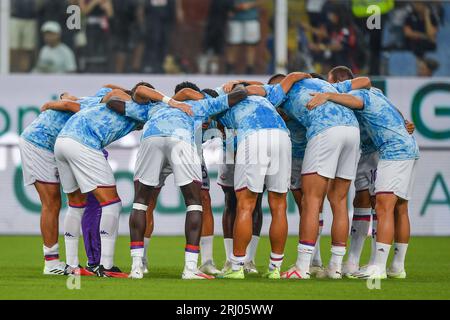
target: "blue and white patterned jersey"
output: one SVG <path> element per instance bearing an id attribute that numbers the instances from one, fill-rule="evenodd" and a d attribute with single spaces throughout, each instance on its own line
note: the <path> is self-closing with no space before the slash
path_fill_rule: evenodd
<path id="1" fill-rule="evenodd" d="M 148 114 L 148 120 L 145 125 L 142 139 L 154 136 L 158 136 L 175 137 L 189 143 L 198 145 L 202 140 L 202 126 L 203 122 L 207 121 L 209 117 L 223 112 L 228 109 L 228 97 L 227 95 L 216 98 L 204 99 L 195 101 L 191 100 L 185 102 L 191 106 L 194 115 L 190 116 L 177 108 L 173 108 L 163 103 L 158 103 L 152 106 Z"/>
<path id="2" fill-rule="evenodd" d="M 379 89 L 373 88 L 369 89 L 355 90 L 348 93 L 361 99 L 364 103 L 364 109 L 354 111 L 360 121 L 367 129 L 371 138 L 378 150 L 380 155 L 380 159 L 385 160 L 410 160 L 419 158 L 419 150 L 414 136 L 409 134 L 406 129 L 403 117 L 387 98 L 383 94 Z"/>
<path id="3" fill-rule="evenodd" d="M 59 137 L 66 137 L 71 138 L 89 147 L 100 150 L 117 140 L 125 136 L 136 128 L 140 122 L 132 118 L 120 114 L 108 108 L 105 103 L 99 103 L 95 106 L 82 110 L 69 119 L 59 135 Z"/>
<path id="4" fill-rule="evenodd" d="M 364 124 L 360 120 L 358 116 L 357 117 L 360 128 L 360 147 L 362 155 L 369 154 L 377 151 L 377 148 L 373 142 L 371 138 L 368 130 Z M 340 93 L 349 93 L 352 89 L 352 80 L 347 80 L 332 84 L 336 89 Z"/>
<path id="5" fill-rule="evenodd" d="M 286 122 L 287 129 L 289 129 L 292 147 L 292 159 L 303 159 L 304 157 L 306 147 L 307 143 L 306 132 L 306 128 L 301 125 L 298 121 L 291 119 Z"/>
<path id="6" fill-rule="evenodd" d="M 259 96 L 248 96 L 247 98 L 237 104 L 232 108 L 222 115 L 218 116 L 218 121 L 222 123 L 225 127 L 232 129 L 236 129 L 237 135 L 238 143 L 247 136 L 259 130 L 266 129 L 279 129 L 288 132 L 288 130 L 283 120 L 276 110 L 273 104 L 263 97 Z"/>
<path id="7" fill-rule="evenodd" d="M 338 92 L 329 82 L 318 79 L 304 79 L 294 84 L 287 96 L 287 100 L 280 106 L 291 119 L 295 119 L 307 129 L 307 139 L 309 140 L 326 129 L 337 126 L 344 126 L 359 127 L 358 122 L 352 110 L 338 104 L 329 101 L 311 110 L 306 109 L 307 104 L 311 99 L 311 93 L 318 92 Z"/>
<path id="8" fill-rule="evenodd" d="M 38 147 L 45 149 L 53 153 L 56 139 L 68 120 L 74 115 L 72 112 L 59 111 L 55 110 L 47 110 L 39 114 L 39 116 L 22 132 L 21 137 Z M 103 88 L 97 92 L 95 96 L 83 97 L 76 101 L 80 103 L 80 110 L 82 110 L 97 105 L 106 94 L 112 90 L 108 88 Z"/>

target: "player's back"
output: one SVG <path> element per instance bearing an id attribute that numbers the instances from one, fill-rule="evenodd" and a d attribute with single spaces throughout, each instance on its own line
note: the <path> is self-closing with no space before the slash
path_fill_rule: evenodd
<path id="1" fill-rule="evenodd" d="M 337 90 L 329 83 L 320 79 L 304 79 L 294 84 L 288 94 L 288 98 L 282 107 L 290 117 L 300 122 L 307 130 L 307 138 L 309 139 L 319 133 L 331 127 L 338 126 L 351 126 L 358 127 L 358 123 L 354 114 L 350 109 L 335 103 L 329 101 L 309 111 L 306 106 L 312 98 L 311 94 L 316 93 L 337 92 Z"/>
<path id="2" fill-rule="evenodd" d="M 306 134 L 306 128 L 297 121 L 293 119 L 289 119 L 286 123 L 287 128 L 289 129 L 292 146 L 292 157 L 294 158 L 303 159 L 307 143 Z"/>
<path id="3" fill-rule="evenodd" d="M 56 139 L 59 134 L 67 122 L 74 114 L 74 113 L 67 111 L 58 111 L 49 109 L 39 114 L 39 116 L 22 132 L 21 136 L 28 141 L 39 147 L 44 148 L 52 152 L 53 152 Z M 101 97 L 83 97 L 76 101 L 80 103 L 80 109 L 87 108 L 100 102 Z"/>
<path id="4" fill-rule="evenodd" d="M 350 94 L 357 96 L 363 99 L 364 103 L 364 108 L 355 112 L 362 124 L 366 126 L 373 141 L 379 150 L 381 159 L 414 159 L 418 158 L 418 147 L 414 137 L 407 132 L 403 117 L 398 110 L 380 90 L 375 88 L 365 89 L 351 91 Z"/>
<path id="5" fill-rule="evenodd" d="M 245 100 L 241 101 L 219 118 L 222 123 L 227 127 L 236 129 L 239 141 L 244 137 L 258 130 L 265 129 L 279 129 L 287 132 L 287 129 L 285 123 L 274 107 L 266 98 L 259 96 L 248 96 Z"/>
<path id="6" fill-rule="evenodd" d="M 138 123 L 138 122 L 128 117 L 121 115 L 114 111 L 109 109 L 105 103 L 99 103 L 92 107 L 83 109 L 69 119 L 59 135 L 62 137 L 69 137 L 75 139 L 83 144 L 96 149 L 101 149 L 107 146 L 111 143 L 123 137 L 135 129 Z"/>

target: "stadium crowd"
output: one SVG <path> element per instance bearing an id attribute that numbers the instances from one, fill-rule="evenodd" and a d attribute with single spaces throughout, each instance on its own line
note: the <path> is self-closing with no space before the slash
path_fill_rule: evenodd
<path id="1" fill-rule="evenodd" d="M 11 72 L 86 73 L 164 73 L 169 74 L 190 73 L 263 74 L 272 73 L 274 69 L 274 0 L 133 0 L 13 0 L 11 4 L 10 39 L 11 59 Z M 354 72 L 375 75 L 395 75 L 396 70 L 390 70 L 388 63 L 391 52 L 412 52 L 417 62 L 416 75 L 431 76 L 443 62 L 442 55 L 427 56 L 446 44 L 439 43 L 437 35 L 440 29 L 448 29 L 448 20 L 445 16 L 446 4 L 442 1 L 396 1 L 392 0 L 372 1 L 380 5 L 382 28 L 367 29 L 367 8 L 371 1 L 346 0 L 288 0 L 289 27 L 288 32 L 289 70 L 308 70 L 326 74 L 333 65 L 349 65 Z M 68 16 L 66 12 L 68 5 L 79 5 L 82 17 L 80 30 L 70 30 L 65 26 Z"/>

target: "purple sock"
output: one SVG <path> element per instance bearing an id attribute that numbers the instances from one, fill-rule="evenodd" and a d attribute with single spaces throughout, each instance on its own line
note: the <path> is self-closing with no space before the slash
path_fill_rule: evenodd
<path id="1" fill-rule="evenodd" d="M 100 263 L 101 247 L 101 243 L 99 229 L 102 210 L 98 202 L 91 192 L 88 197 L 87 205 L 82 220 L 82 228 L 85 248 L 88 259 L 88 265 L 96 265 Z"/>
<path id="2" fill-rule="evenodd" d="M 88 193 L 87 205 L 82 220 L 82 228 L 86 253 L 88 260 L 88 265 L 97 265 L 100 263 L 101 249 L 101 242 L 99 229 L 102 211 L 101 207 L 99 203 L 92 193 Z M 105 158 L 108 158 L 108 153 L 106 150 L 102 150 Z"/>

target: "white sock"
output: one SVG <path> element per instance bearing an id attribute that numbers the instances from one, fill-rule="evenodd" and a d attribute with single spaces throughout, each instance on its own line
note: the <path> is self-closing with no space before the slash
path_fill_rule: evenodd
<path id="1" fill-rule="evenodd" d="M 226 257 L 226 261 L 231 261 L 231 257 L 233 252 L 233 239 L 231 238 L 224 238 L 224 244 Z"/>
<path id="2" fill-rule="evenodd" d="M 297 249 L 298 251 L 298 255 L 296 263 L 297 268 L 304 272 L 309 272 L 309 267 L 311 262 L 313 251 L 314 251 L 315 243 L 303 243 L 299 242 Z"/>
<path id="3" fill-rule="evenodd" d="M 380 270 L 382 272 L 386 270 L 386 265 L 391 245 L 378 242 L 376 244 L 376 253 L 374 261 L 374 263 Z"/>
<path id="4" fill-rule="evenodd" d="M 394 257 L 391 265 L 391 269 L 395 272 L 400 272 L 404 270 L 404 266 L 405 258 L 408 246 L 408 243 L 394 243 Z"/>
<path id="5" fill-rule="evenodd" d="M 69 266 L 74 267 L 78 267 L 79 265 L 78 251 L 79 239 L 81 231 L 81 221 L 86 207 L 73 207 L 69 206 L 64 220 L 64 231 L 66 254 L 66 262 Z"/>
<path id="6" fill-rule="evenodd" d="M 271 252 L 270 257 L 269 270 L 280 269 L 281 267 L 282 261 L 283 263 L 284 254 L 278 254 Z"/>
<path id="7" fill-rule="evenodd" d="M 315 246 L 312 259 L 311 265 L 314 266 L 321 266 L 323 265 L 321 257 L 320 248 L 320 241 L 321 235 L 323 228 L 323 215 L 321 212 L 319 215 L 319 232 L 317 237 Z"/>
<path id="8" fill-rule="evenodd" d="M 346 252 L 346 247 L 344 246 L 338 246 L 332 245 L 331 250 L 332 255 L 329 264 L 330 268 L 331 268 L 340 272 L 341 272 L 342 268 L 342 262 Z"/>
<path id="9" fill-rule="evenodd" d="M 231 253 L 230 260 L 232 264 L 232 269 L 233 271 L 237 271 L 241 269 L 240 268 L 244 266 L 246 260 L 246 256 L 238 256 L 238 257 Z"/>
<path id="10" fill-rule="evenodd" d="M 255 258 L 258 245 L 260 237 L 258 236 L 252 235 L 251 241 L 247 247 L 246 252 L 246 262 L 255 262 Z"/>
<path id="11" fill-rule="evenodd" d="M 199 247 L 197 246 L 190 245 L 186 245 L 185 250 L 185 268 L 186 268 L 190 270 L 196 270 L 198 266 Z"/>
<path id="12" fill-rule="evenodd" d="M 201 260 L 201 264 L 203 264 L 209 261 L 213 262 L 213 240 L 214 236 L 212 235 L 210 236 L 204 236 L 200 238 L 200 246 Z"/>
<path id="13" fill-rule="evenodd" d="M 348 263 L 359 266 L 360 258 L 364 243 L 368 235 L 370 225 L 371 215 L 371 208 L 354 208 L 354 213 L 351 227 L 351 231 L 350 236 L 351 236 L 349 252 L 348 259 L 347 258 Z"/>
<path id="14" fill-rule="evenodd" d="M 142 264 L 142 260 L 144 256 L 144 241 L 134 241 L 130 242 L 130 251 L 133 263 L 133 265 L 140 265 Z"/>
<path id="15" fill-rule="evenodd" d="M 371 249 L 371 254 L 369 262 L 369 265 L 374 264 L 375 257 L 376 253 L 376 243 L 377 225 L 378 223 L 375 209 L 372 209 L 372 230 Z"/>
<path id="16" fill-rule="evenodd" d="M 45 264 L 46 267 L 50 267 L 55 265 L 59 263 L 60 262 L 59 257 L 59 244 L 57 243 L 50 247 L 50 248 L 43 245 L 43 249 Z"/>
<path id="17" fill-rule="evenodd" d="M 147 261 L 148 259 L 148 251 L 149 243 L 151 238 L 148 238 L 144 237 L 144 252 L 143 259 Z"/>
<path id="18" fill-rule="evenodd" d="M 122 204 L 119 198 L 117 201 L 104 206 L 102 206 L 102 214 L 100 224 L 101 248 L 101 256 L 100 263 L 105 269 L 109 269 L 113 267 L 114 263 L 115 242 L 117 237 L 118 227 L 118 223 L 120 212 L 122 208 Z"/>

